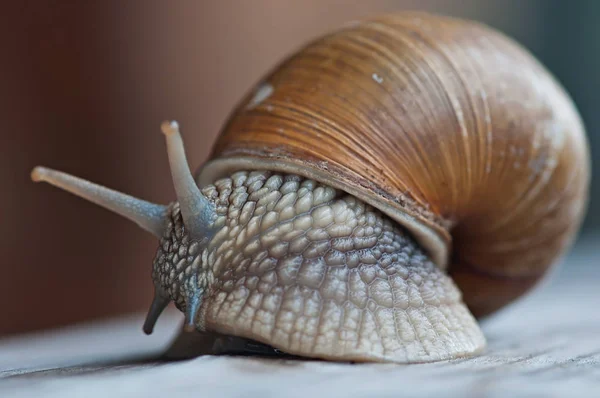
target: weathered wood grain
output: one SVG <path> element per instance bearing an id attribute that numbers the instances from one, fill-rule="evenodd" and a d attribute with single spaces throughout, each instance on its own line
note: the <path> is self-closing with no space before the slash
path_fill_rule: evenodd
<path id="1" fill-rule="evenodd" d="M 298 360 L 221 356 L 203 356 L 181 360 L 157 360 L 177 335 L 180 315 L 172 312 L 161 319 L 153 336 L 147 337 L 141 331 L 142 315 L 0 341 L 0 397 L 214 397 L 316 397 L 321 396 L 368 397 L 427 396 L 495 397 L 536 396 L 600 396 L 600 254 L 597 247 L 598 237 L 589 237 L 583 240 L 547 283 L 522 301 L 495 317 L 484 322 L 484 329 L 490 345 L 487 352 L 478 358 L 417 365 L 357 365 Z M 186 342 L 180 339 L 171 355 L 179 355 Z"/>

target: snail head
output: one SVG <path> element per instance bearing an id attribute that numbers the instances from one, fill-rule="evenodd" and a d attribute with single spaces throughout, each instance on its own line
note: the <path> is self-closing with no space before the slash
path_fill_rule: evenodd
<path id="1" fill-rule="evenodd" d="M 161 240 L 154 260 L 152 276 L 155 290 L 154 297 L 143 327 L 144 333 L 151 334 L 155 324 L 162 312 L 172 300 L 178 308 L 184 312 L 186 317 L 184 329 L 193 330 L 203 291 L 206 286 L 205 273 L 193 272 L 202 266 L 201 256 L 204 248 L 214 234 L 214 224 L 216 216 L 214 205 L 200 190 L 193 177 L 187 162 L 183 143 L 177 122 L 163 122 L 161 129 L 165 136 L 170 167 L 177 201 L 169 205 L 151 203 L 62 172 L 39 166 L 34 168 L 31 174 L 32 180 L 36 182 L 43 181 L 99 205 L 134 222 Z"/>

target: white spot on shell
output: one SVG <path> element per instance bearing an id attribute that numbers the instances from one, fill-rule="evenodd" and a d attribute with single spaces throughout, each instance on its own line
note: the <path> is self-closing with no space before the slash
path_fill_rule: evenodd
<path id="1" fill-rule="evenodd" d="M 382 77 L 375 73 L 372 74 L 372 79 L 379 84 L 382 84 L 384 80 Z"/>
<path id="2" fill-rule="evenodd" d="M 252 109 L 261 104 L 265 100 L 271 96 L 274 90 L 273 85 L 266 83 L 264 83 L 256 89 L 255 94 L 251 101 L 248 104 L 246 108 L 248 109 Z"/>
<path id="3" fill-rule="evenodd" d="M 540 154 L 535 158 L 530 161 L 528 165 L 533 174 L 536 175 L 541 173 L 546 165 L 546 158 L 545 153 L 541 153 L 543 154 Z"/>

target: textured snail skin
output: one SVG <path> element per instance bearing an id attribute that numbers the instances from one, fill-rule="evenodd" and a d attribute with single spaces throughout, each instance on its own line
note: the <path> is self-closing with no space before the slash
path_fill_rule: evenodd
<path id="1" fill-rule="evenodd" d="M 177 203 L 170 206 L 170 219 L 154 261 L 153 278 L 158 293 L 173 300 L 179 309 L 185 312 L 188 301 L 200 299 L 201 305 L 194 322 L 197 330 L 215 332 L 256 340 L 288 353 L 307 357 L 356 361 L 423 362 L 469 356 L 484 349 L 485 340 L 474 318 L 461 300 L 461 294 L 449 277 L 426 256 L 415 241 L 392 220 L 352 196 L 307 179 L 264 172 L 240 172 L 204 188 L 202 193 L 217 206 L 216 234 L 204 248 L 186 234 Z"/>
<path id="2" fill-rule="evenodd" d="M 258 169 L 298 174 L 349 193 L 375 207 L 405 227 L 441 268 L 446 269 L 461 289 L 466 302 L 475 316 L 489 315 L 528 291 L 569 248 L 581 224 L 587 203 L 590 172 L 590 156 L 583 125 L 571 99 L 550 74 L 531 54 L 506 36 L 479 23 L 423 13 L 397 13 L 358 21 L 321 37 L 297 51 L 265 77 L 232 114 L 214 146 L 210 161 L 198 171 L 197 178 L 201 186 L 239 170 Z"/>

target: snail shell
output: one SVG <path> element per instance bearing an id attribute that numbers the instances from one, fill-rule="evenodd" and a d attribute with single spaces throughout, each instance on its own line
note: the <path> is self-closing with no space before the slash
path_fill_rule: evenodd
<path id="1" fill-rule="evenodd" d="M 240 170 L 267 170 L 294 173 L 341 189 L 372 205 L 408 229 L 439 266 L 447 270 L 462 291 L 465 302 L 477 317 L 490 314 L 529 290 L 569 247 L 580 225 L 586 207 L 590 174 L 588 146 L 580 118 L 569 96 L 541 64 L 514 41 L 480 23 L 421 13 L 397 13 L 355 22 L 314 41 L 291 56 L 266 77 L 234 111 L 216 143 L 209 162 L 196 173 L 201 186 Z"/>

